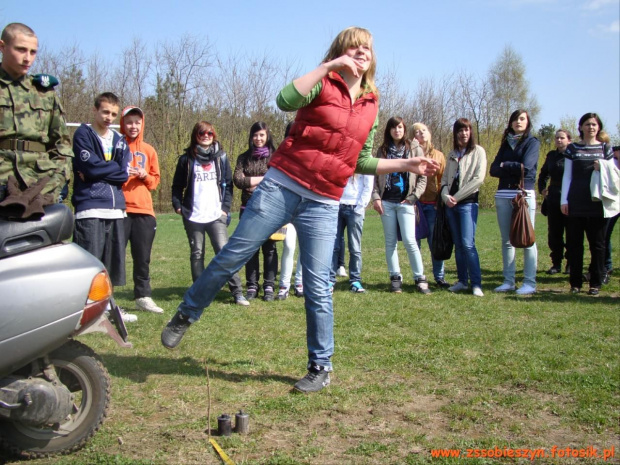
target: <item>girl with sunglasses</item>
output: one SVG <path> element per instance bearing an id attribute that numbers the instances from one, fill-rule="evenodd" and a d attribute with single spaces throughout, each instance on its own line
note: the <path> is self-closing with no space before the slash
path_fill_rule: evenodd
<path id="1" fill-rule="evenodd" d="M 190 246 L 190 264 L 193 283 L 195 282 L 204 270 L 205 234 L 209 236 L 214 253 L 217 254 L 228 241 L 227 229 L 232 201 L 232 170 L 227 156 L 217 140 L 217 133 L 208 121 L 199 121 L 193 128 L 190 144 L 184 153 L 179 157 L 172 185 L 172 203 L 175 212 L 183 217 L 183 222 Z M 247 307 L 249 303 L 243 295 L 241 281 L 238 274 L 234 272 L 227 281 L 235 303 Z"/>

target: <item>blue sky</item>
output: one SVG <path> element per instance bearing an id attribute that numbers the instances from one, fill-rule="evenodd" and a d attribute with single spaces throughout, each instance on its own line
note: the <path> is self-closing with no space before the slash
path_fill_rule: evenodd
<path id="1" fill-rule="evenodd" d="M 561 118 L 567 116 L 578 117 L 589 111 L 599 112 L 610 133 L 617 134 L 616 126 L 620 120 L 620 35 L 619 30 L 620 0 L 445 0 L 374 2 L 363 0 L 352 2 L 334 0 L 330 2 L 252 1 L 231 0 L 214 2 L 203 0 L 96 2 L 64 0 L 58 2 L 6 0 L 0 4 L 0 28 L 12 21 L 25 22 L 35 30 L 44 46 L 52 48 L 79 44 L 87 57 L 96 51 L 113 60 L 135 36 L 152 46 L 158 42 L 177 39 L 186 33 L 207 37 L 219 53 L 267 55 L 297 64 L 302 71 L 310 70 L 319 62 L 334 36 L 345 27 L 355 25 L 369 28 L 374 36 L 379 70 L 390 68 L 395 69 L 402 89 L 415 90 L 420 79 L 444 76 L 461 70 L 483 76 L 508 44 L 524 59 L 531 90 L 541 104 L 541 113 L 536 125 L 552 123 L 558 126 Z"/>

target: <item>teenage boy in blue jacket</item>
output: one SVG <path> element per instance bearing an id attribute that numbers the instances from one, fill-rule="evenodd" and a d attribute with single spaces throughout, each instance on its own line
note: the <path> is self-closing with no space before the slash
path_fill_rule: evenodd
<path id="1" fill-rule="evenodd" d="M 125 286 L 125 253 L 126 245 L 124 232 L 125 202 L 122 186 L 127 180 L 130 161 L 132 156 L 124 137 L 110 128 L 119 114 L 119 98 L 112 93 L 107 92 L 99 95 L 95 100 L 93 112 L 94 119 L 91 127 L 83 123 L 77 130 L 73 138 L 73 162 L 74 186 L 72 201 L 75 211 L 74 241 L 101 261 L 108 271 L 113 286 Z M 128 315 L 123 317 L 127 321 L 136 321 Z"/>

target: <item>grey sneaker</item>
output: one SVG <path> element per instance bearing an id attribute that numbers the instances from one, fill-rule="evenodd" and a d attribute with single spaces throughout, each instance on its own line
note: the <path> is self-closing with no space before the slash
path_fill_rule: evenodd
<path id="1" fill-rule="evenodd" d="M 266 301 L 274 301 L 274 291 L 273 287 L 269 286 L 265 286 L 263 293 L 264 291 L 263 300 Z"/>
<path id="2" fill-rule="evenodd" d="M 294 389 L 299 392 L 306 393 L 319 391 L 330 384 L 330 379 L 329 372 L 324 369 L 326 368 L 313 364 L 312 365 L 305 376 L 294 385 Z"/>
<path id="3" fill-rule="evenodd" d="M 304 297 L 304 292 L 303 285 L 299 284 L 295 285 L 294 293 L 295 297 Z"/>
<path id="4" fill-rule="evenodd" d="M 499 286 L 494 289 L 494 292 L 507 292 L 514 291 L 515 289 L 515 285 L 512 285 L 508 283 L 503 283 L 503 284 Z"/>
<path id="5" fill-rule="evenodd" d="M 394 275 L 390 277 L 391 284 L 390 287 L 390 291 L 394 293 L 402 293 L 402 276 L 398 275 Z"/>
<path id="6" fill-rule="evenodd" d="M 456 282 L 456 283 L 448 288 L 449 291 L 454 293 L 469 289 L 469 286 L 459 281 Z"/>
<path id="7" fill-rule="evenodd" d="M 136 309 L 149 312 L 160 314 L 164 312 L 163 309 L 155 304 L 151 297 L 142 297 L 135 299 L 135 303 Z"/>
<path id="8" fill-rule="evenodd" d="M 253 287 L 248 287 L 247 290 L 246 295 L 247 301 L 252 300 L 256 298 L 258 294 L 258 292 L 257 288 Z"/>
<path id="9" fill-rule="evenodd" d="M 178 346 L 187 330 L 191 324 L 188 317 L 184 315 L 178 310 L 173 317 L 163 330 L 161 336 L 161 341 L 165 348 L 173 349 Z"/>
<path id="10" fill-rule="evenodd" d="M 421 277 L 415 280 L 415 284 L 418 291 L 421 293 L 426 295 L 431 294 L 431 292 L 429 288 L 428 283 L 425 276 L 421 276 Z"/>

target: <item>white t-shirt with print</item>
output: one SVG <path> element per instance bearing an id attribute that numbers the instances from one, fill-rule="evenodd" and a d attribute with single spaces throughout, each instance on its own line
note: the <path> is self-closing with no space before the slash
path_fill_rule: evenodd
<path id="1" fill-rule="evenodd" d="M 214 162 L 203 166 L 195 160 L 194 165 L 194 194 L 193 209 L 189 220 L 193 222 L 203 224 L 212 222 L 218 219 L 222 216 L 222 204 L 220 199 L 219 188 L 217 180 L 217 175 Z"/>

